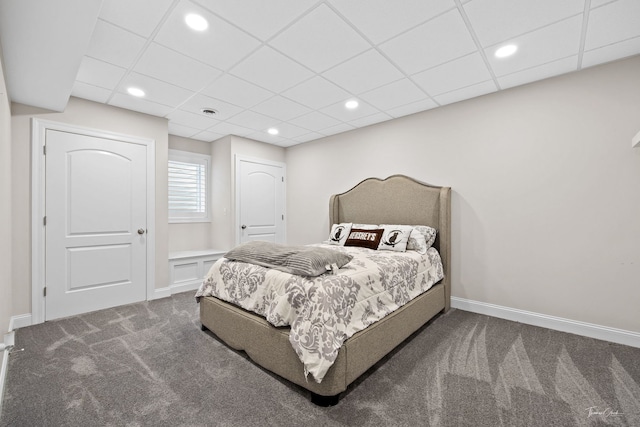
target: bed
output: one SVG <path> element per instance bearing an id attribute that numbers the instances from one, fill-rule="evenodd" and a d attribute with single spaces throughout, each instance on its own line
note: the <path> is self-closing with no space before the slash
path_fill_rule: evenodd
<path id="1" fill-rule="evenodd" d="M 303 364 L 289 341 L 290 327 L 276 327 L 260 316 L 212 296 L 200 297 L 200 318 L 203 330 L 209 330 L 233 349 L 245 351 L 256 364 L 310 391 L 312 402 L 323 406 L 337 404 L 340 394 L 356 379 L 418 329 L 439 313 L 447 311 L 450 306 L 450 188 L 428 185 L 402 175 L 395 175 L 383 180 L 375 178 L 366 179 L 344 193 L 331 196 L 329 206 L 329 224 L 349 223 L 427 225 L 439 230 L 433 247 L 439 251 L 444 278 L 423 293 L 381 319 L 346 339 L 337 352 L 335 360 L 320 383 L 307 378 Z"/>

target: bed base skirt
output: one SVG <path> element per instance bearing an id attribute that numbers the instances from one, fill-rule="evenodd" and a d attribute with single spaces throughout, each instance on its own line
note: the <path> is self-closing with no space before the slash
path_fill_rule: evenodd
<path id="1" fill-rule="evenodd" d="M 245 351 L 256 364 L 310 391 L 313 403 L 325 402 L 325 406 L 336 404 L 340 393 L 346 390 L 351 383 L 433 317 L 446 308 L 445 297 L 445 287 L 440 282 L 426 292 L 384 318 L 350 337 L 340 349 L 336 360 L 321 383 L 317 383 L 310 375 L 307 381 L 304 375 L 303 365 L 289 342 L 289 327 L 275 327 L 259 316 L 213 297 L 203 297 L 200 301 L 200 318 L 203 327 L 209 330 L 233 349 Z"/>

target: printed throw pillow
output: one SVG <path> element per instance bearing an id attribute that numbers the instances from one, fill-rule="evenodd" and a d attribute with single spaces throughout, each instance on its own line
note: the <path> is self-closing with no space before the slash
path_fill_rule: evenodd
<path id="1" fill-rule="evenodd" d="M 428 226 L 414 226 L 409 239 L 407 246 L 407 250 L 414 250 L 421 254 L 426 254 L 426 251 L 432 246 L 435 241 L 436 235 L 436 229 Z"/>
<path id="2" fill-rule="evenodd" d="M 329 238 L 328 243 L 334 245 L 344 246 L 345 242 L 348 237 L 352 227 L 352 223 L 342 223 L 340 224 L 333 224 L 332 227 Z"/>
<path id="3" fill-rule="evenodd" d="M 384 229 L 383 235 L 377 250 L 388 250 L 392 251 L 405 252 L 410 235 L 413 228 L 412 226 L 404 225 L 381 225 Z"/>
<path id="4" fill-rule="evenodd" d="M 363 247 L 375 250 L 377 250 L 384 231 L 383 229 L 366 229 L 352 228 L 350 233 L 344 245 L 345 246 L 352 246 Z"/>

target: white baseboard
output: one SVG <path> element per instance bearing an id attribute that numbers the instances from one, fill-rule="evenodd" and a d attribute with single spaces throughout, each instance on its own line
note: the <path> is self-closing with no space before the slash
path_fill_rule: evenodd
<path id="1" fill-rule="evenodd" d="M 172 295 L 171 288 L 169 287 L 165 287 L 163 288 L 156 288 L 152 296 L 153 297 L 149 299 L 152 300 L 168 297 Z"/>
<path id="2" fill-rule="evenodd" d="M 612 342 L 640 348 L 640 333 L 593 324 L 532 312 L 486 303 L 455 297 L 451 297 L 451 307 L 458 309 L 541 327 Z"/>
<path id="3" fill-rule="evenodd" d="M 31 312 L 27 314 L 12 316 L 10 319 L 9 328 L 9 332 L 19 328 L 30 326 L 32 325 L 32 317 Z"/>
<path id="4" fill-rule="evenodd" d="M 155 292 L 152 299 L 158 299 L 168 297 L 178 293 L 190 291 L 196 291 L 199 287 L 201 283 L 201 279 L 193 282 L 188 282 L 182 283 L 178 285 L 175 284 L 168 287 L 160 288 L 155 289 Z"/>

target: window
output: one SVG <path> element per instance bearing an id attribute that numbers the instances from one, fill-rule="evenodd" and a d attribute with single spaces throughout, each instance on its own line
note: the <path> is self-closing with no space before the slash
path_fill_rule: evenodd
<path id="1" fill-rule="evenodd" d="M 210 222 L 209 209 L 209 168 L 211 157 L 207 155 L 169 149 L 168 179 L 169 223 L 190 222 Z"/>

